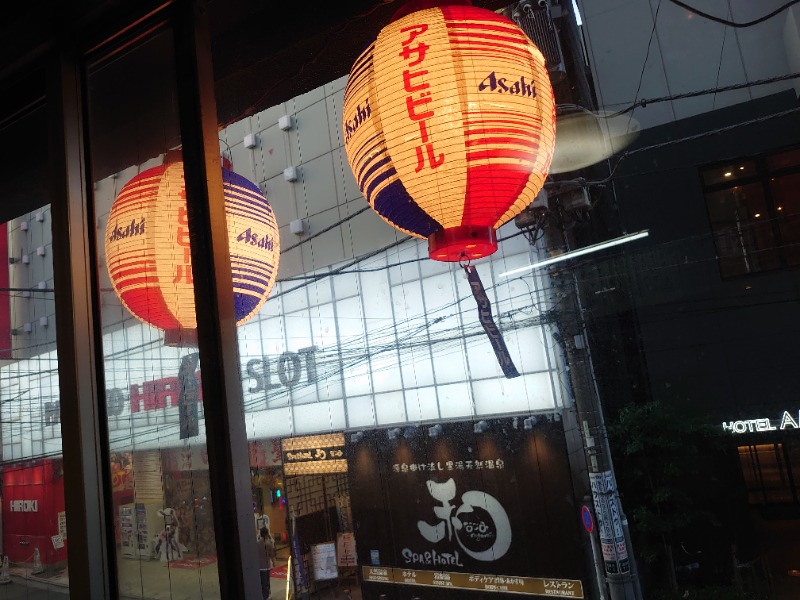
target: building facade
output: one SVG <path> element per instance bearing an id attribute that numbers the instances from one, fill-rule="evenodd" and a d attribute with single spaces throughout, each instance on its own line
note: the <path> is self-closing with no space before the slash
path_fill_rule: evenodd
<path id="1" fill-rule="evenodd" d="M 0 432 L 2 439 L 2 552 L 9 559 L 0 576 L 32 594 L 60 594 L 82 598 L 260 598 L 257 534 L 268 526 L 278 557 L 269 576 L 273 597 L 440 598 L 568 597 L 618 599 L 711 591 L 736 597 L 794 598 L 797 495 L 792 468 L 799 417 L 793 403 L 796 278 L 797 79 L 797 7 L 717 2 L 699 12 L 666 0 L 645 3 L 473 2 L 515 20 L 544 50 L 558 108 L 557 152 L 545 190 L 523 217 L 499 229 L 499 252 L 474 264 L 519 377 L 505 377 L 462 267 L 429 259 L 425 242 L 392 229 L 368 207 L 347 162 L 341 125 L 347 74 L 355 59 L 398 9 L 400 3 L 352 1 L 298 12 L 297 7 L 186 1 L 163 3 L 87 3 L 78 7 L 17 7 L 5 28 L 0 135 L 11 156 L 0 169 L 4 293 L 0 293 Z M 177 301 L 191 323 L 170 336 L 133 314 L 114 289 L 121 271 L 105 255 L 109 238 L 134 237 L 157 224 L 121 221 L 110 210 L 127 184 L 150 169 L 172 166 L 180 150 L 187 204 L 177 237 L 159 243 L 130 272 L 158 263 L 160 251 L 178 247 L 179 269 L 157 275 L 194 288 L 193 307 Z M 256 237 L 281 249 L 273 287 L 263 308 L 239 326 L 231 291 L 237 283 L 236 246 Z M 278 234 L 227 231 L 221 165 L 252 183 L 268 199 Z M 626 409 L 671 406 L 670 420 L 643 437 L 683 439 L 655 462 L 639 462 Z M 667 504 L 636 475 L 663 467 L 704 490 L 683 503 Z M 675 425 L 683 420 L 717 429 L 722 447 L 693 446 L 696 430 Z M 573 259 L 568 252 L 637 232 L 648 237 Z M 660 508 L 671 512 L 656 543 L 647 517 Z M 685 495 L 673 476 L 664 489 Z"/>

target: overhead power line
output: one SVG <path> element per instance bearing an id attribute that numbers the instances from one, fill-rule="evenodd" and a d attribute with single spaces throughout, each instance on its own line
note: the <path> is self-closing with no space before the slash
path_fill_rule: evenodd
<path id="1" fill-rule="evenodd" d="M 637 100 L 627 107 L 609 115 L 603 115 L 604 118 L 611 118 L 625 114 L 633 110 L 638 107 L 645 107 L 649 104 L 653 104 L 670 101 L 698 97 L 705 95 L 715 94 L 723 92 L 732 91 L 794 79 L 800 78 L 800 72 L 787 74 L 751 81 L 740 82 L 740 83 L 675 94 L 653 98 Z"/>
<path id="2" fill-rule="evenodd" d="M 771 12 L 759 18 L 745 22 L 736 22 L 709 14 L 702 11 L 679 0 L 668 0 L 672 3 L 708 20 L 728 26 L 736 28 L 747 28 L 763 22 L 779 14 L 799 2 L 800 0 L 792 0 Z"/>

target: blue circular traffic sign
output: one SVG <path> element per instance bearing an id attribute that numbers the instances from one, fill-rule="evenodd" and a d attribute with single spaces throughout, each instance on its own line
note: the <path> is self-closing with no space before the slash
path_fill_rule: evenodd
<path id="1" fill-rule="evenodd" d="M 593 532 L 594 527 L 594 523 L 592 515 L 589 508 L 585 504 L 581 508 L 581 517 L 582 523 L 585 529 L 589 533 Z"/>

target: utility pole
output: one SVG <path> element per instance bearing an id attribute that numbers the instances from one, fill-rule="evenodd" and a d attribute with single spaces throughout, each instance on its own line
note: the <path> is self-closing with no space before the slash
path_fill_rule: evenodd
<path id="1" fill-rule="evenodd" d="M 596 383 L 577 278 L 566 260 L 549 267 L 550 291 L 548 295 L 549 303 L 556 311 L 557 339 L 562 347 L 575 407 L 577 426 L 580 431 L 585 455 L 589 487 L 597 525 L 592 535 L 597 537 L 591 541 L 596 552 L 598 543 L 603 565 L 596 568 L 608 587 L 608 595 L 611 600 L 642 600 L 641 592 L 626 520 L 619 498 L 605 425 L 601 401 Z M 551 199 L 549 208 L 538 198 L 533 205 L 517 217 L 516 223 L 527 235 L 530 242 L 535 243 L 541 234 L 544 246 L 552 256 L 574 250 L 570 232 L 556 223 L 564 222 L 553 218 L 553 211 L 562 210 L 555 199 Z"/>

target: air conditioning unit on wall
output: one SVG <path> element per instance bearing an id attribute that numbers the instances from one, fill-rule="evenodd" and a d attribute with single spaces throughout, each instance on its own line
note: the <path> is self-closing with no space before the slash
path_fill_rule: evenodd
<path id="1" fill-rule="evenodd" d="M 554 19 L 554 16 L 561 14 L 561 7 L 550 0 L 521 0 L 512 11 L 512 18 L 544 55 L 546 66 L 553 82 L 561 81 L 566 75 L 566 70 L 563 53 Z"/>

